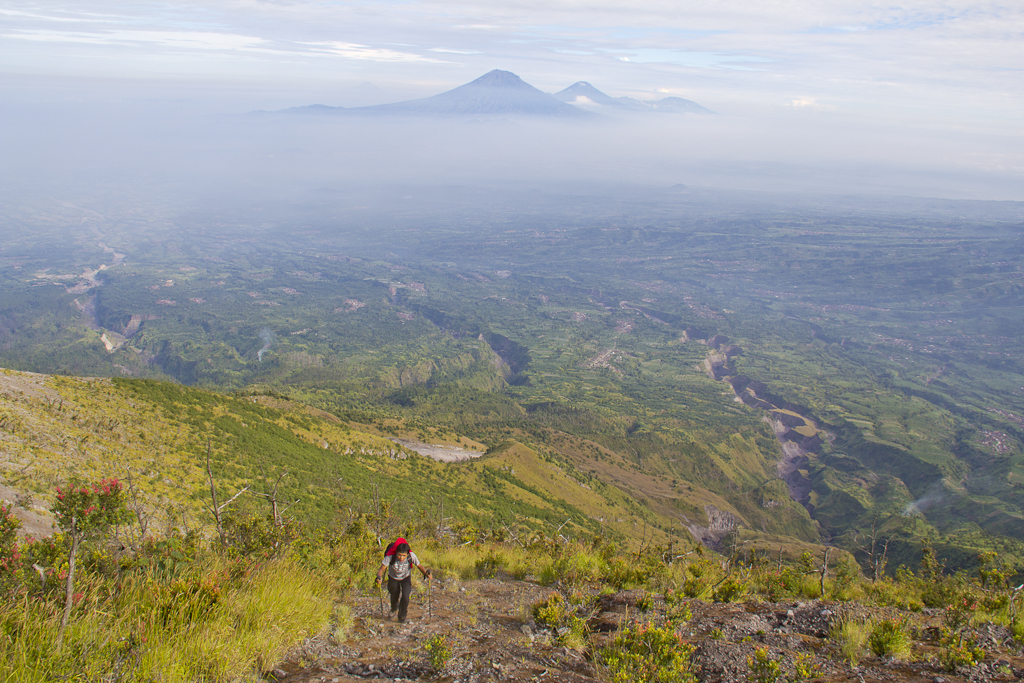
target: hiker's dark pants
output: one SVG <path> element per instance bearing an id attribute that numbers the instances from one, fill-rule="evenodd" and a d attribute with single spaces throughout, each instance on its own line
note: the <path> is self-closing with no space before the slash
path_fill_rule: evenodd
<path id="1" fill-rule="evenodd" d="M 388 577 L 388 589 L 390 596 L 391 612 L 398 610 L 398 620 L 403 622 L 406 618 L 411 594 L 411 588 L 412 584 L 411 575 L 402 580 L 398 580 Z"/>

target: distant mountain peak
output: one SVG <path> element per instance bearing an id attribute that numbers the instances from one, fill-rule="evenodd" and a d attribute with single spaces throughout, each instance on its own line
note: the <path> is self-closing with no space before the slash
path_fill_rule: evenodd
<path id="1" fill-rule="evenodd" d="M 535 89 L 524 81 L 517 75 L 511 72 L 495 69 L 461 87 L 495 87 L 506 88 Z"/>
<path id="2" fill-rule="evenodd" d="M 379 114 L 401 114 L 467 116 L 589 116 L 589 113 L 571 106 L 523 81 L 519 76 L 511 72 L 495 69 L 472 81 L 448 91 L 427 98 L 357 109 L 352 113 Z"/>
<path id="3" fill-rule="evenodd" d="M 448 91 L 430 97 L 393 103 L 349 108 L 336 108 L 314 105 L 283 110 L 288 113 L 311 113 L 357 115 L 404 115 L 461 117 L 474 116 L 483 116 L 493 120 L 497 117 L 517 116 L 542 117 L 591 117 L 593 113 L 572 106 L 559 99 L 534 87 L 512 72 L 495 69 L 472 81 Z"/>
<path id="4" fill-rule="evenodd" d="M 688 113 L 711 114 L 715 113 L 694 102 L 676 97 L 667 97 L 659 100 L 649 101 L 643 101 L 628 97 L 612 97 L 599 90 L 587 81 L 578 81 L 552 96 L 565 103 L 594 107 L 593 105 L 631 111 L 656 111 L 674 113 Z"/>
<path id="5" fill-rule="evenodd" d="M 564 102 L 571 103 L 577 101 L 581 97 L 595 104 L 610 106 L 620 106 L 618 100 L 607 95 L 586 81 L 577 81 L 577 82 L 554 95 L 554 97 Z"/>

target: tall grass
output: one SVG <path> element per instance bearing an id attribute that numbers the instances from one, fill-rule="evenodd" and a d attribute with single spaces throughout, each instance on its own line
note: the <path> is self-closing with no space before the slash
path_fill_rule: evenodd
<path id="1" fill-rule="evenodd" d="M 870 621 L 859 621 L 847 616 L 832 624 L 830 631 L 830 638 L 843 655 L 852 665 L 856 665 L 865 653 L 865 647 L 872 629 L 873 625 Z"/>
<path id="2" fill-rule="evenodd" d="M 543 551 L 529 550 L 513 546 L 498 544 L 458 546 L 453 548 L 448 548 L 435 544 L 428 544 L 414 549 L 425 566 L 436 569 L 449 576 L 465 580 L 481 578 L 491 578 L 503 574 L 519 579 L 538 572 L 538 562 L 551 562 Z"/>
<path id="3" fill-rule="evenodd" d="M 61 611 L 55 601 L 25 592 L 0 607 L 0 683 L 34 683 L 60 679 L 70 681 L 100 680 L 113 674 L 116 680 L 173 683 L 180 681 L 228 682 L 254 678 L 280 660 L 288 648 L 305 637 L 314 635 L 327 627 L 332 613 L 331 581 L 293 562 L 279 559 L 254 568 L 216 557 L 199 571 L 166 581 L 139 573 L 117 582 L 94 577 L 81 585 L 82 593 L 60 650 L 56 646 Z"/>

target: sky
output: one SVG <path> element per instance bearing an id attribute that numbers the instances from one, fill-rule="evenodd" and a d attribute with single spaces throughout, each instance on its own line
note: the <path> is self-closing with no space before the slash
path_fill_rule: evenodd
<path id="1" fill-rule="evenodd" d="M 941 146 L 946 170 L 997 174 L 1005 181 L 1024 176 L 1024 3 L 950 0 L 896 4 L 843 0 L 694 0 L 503 0 L 489 3 L 449 1 L 203 0 L 192 2 L 120 2 L 116 0 L 6 0 L 0 7 L 0 82 L 7 102 L 167 101 L 197 111 L 223 114 L 313 104 L 355 106 L 431 95 L 465 83 L 494 68 L 511 71 L 542 90 L 554 92 L 582 79 L 611 95 L 653 99 L 671 95 L 688 98 L 747 125 L 738 139 L 754 140 L 776 122 L 784 140 L 799 138 L 801 129 L 816 130 L 803 144 L 809 149 L 844 129 L 855 157 L 859 136 L 890 140 L 922 152 Z"/>

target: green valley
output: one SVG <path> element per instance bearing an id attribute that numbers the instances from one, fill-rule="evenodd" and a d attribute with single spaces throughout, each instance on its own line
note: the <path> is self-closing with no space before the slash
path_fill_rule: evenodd
<path id="1" fill-rule="evenodd" d="M 436 510 L 443 492 L 445 516 L 478 529 L 552 532 L 568 520 L 575 535 L 605 534 L 629 546 L 654 533 L 660 542 L 767 543 L 795 550 L 828 543 L 850 551 L 867 567 L 869 532 L 889 540 L 890 566 L 917 566 L 926 538 L 951 567 L 973 567 L 981 550 L 993 550 L 1020 568 L 1024 559 L 1024 394 L 1021 205 L 910 200 L 871 205 L 840 197 L 816 201 L 651 188 L 575 190 L 396 188 L 392 191 L 323 190 L 295 204 L 270 200 L 242 205 L 154 205 L 118 197 L 63 202 L 31 197 L 2 206 L 0 366 L 55 376 L 31 380 L 40 399 L 4 394 L 5 487 L 39 496 L 63 471 L 102 476 L 103 466 L 140 471 L 140 487 L 171 524 L 210 525 L 203 511 L 206 445 L 225 490 L 263 484 L 287 470 L 282 496 L 297 502 L 292 513 L 316 522 L 348 505 L 368 506 L 375 488 L 411 510 Z M 487 454 L 466 463 L 439 463 L 409 452 L 388 438 L 469 446 Z"/>

